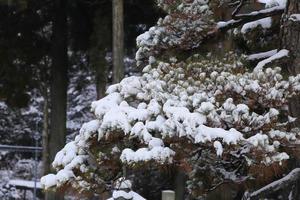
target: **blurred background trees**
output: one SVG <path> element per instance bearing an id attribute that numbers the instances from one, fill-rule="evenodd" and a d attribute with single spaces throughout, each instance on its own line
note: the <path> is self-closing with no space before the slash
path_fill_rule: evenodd
<path id="1" fill-rule="evenodd" d="M 91 101 L 103 97 L 107 85 L 122 78 L 123 74 L 140 73 L 134 66 L 135 38 L 154 24 L 159 16 L 163 16 L 163 12 L 155 7 L 155 2 L 151 0 L 142 1 L 136 0 L 129 0 L 124 2 L 124 14 L 120 16 L 124 24 L 124 34 L 119 40 L 119 44 L 124 44 L 120 54 L 118 63 L 124 62 L 117 71 L 122 72 L 117 76 L 113 76 L 112 39 L 113 12 L 111 0 L 75 0 L 70 1 L 58 0 L 54 1 L 48 0 L 39 1 L 31 0 L 0 0 L 0 107 L 1 111 L 0 122 L 0 143 L 4 144 L 34 146 L 34 133 L 39 133 L 42 138 L 39 143 L 45 150 L 43 156 L 43 171 L 47 174 L 50 170 L 50 164 L 57 151 L 64 146 L 66 139 L 72 139 L 84 121 L 90 119 L 91 115 L 89 111 Z M 0 157 L 3 162 L 1 170 L 10 170 L 16 161 L 22 158 L 29 159 L 33 156 L 29 153 L 25 154 L 8 153 Z"/>

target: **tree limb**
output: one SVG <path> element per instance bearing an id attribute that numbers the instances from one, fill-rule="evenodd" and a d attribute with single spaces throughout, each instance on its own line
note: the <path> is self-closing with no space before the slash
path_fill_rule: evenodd
<path id="1" fill-rule="evenodd" d="M 253 17 L 254 18 L 259 18 L 259 19 L 276 15 L 282 14 L 284 11 L 285 7 L 283 6 L 277 6 L 273 7 L 257 11 L 254 11 L 250 13 L 242 14 L 238 14 L 235 16 L 237 20 L 238 19 L 248 19 Z"/>
<path id="2" fill-rule="evenodd" d="M 283 14 L 284 10 L 284 7 L 280 6 L 275 6 L 277 7 L 274 7 L 258 11 L 251 12 L 251 13 L 235 15 L 235 19 L 230 20 L 226 22 L 218 22 L 217 29 L 221 31 L 226 31 L 233 28 L 239 27 L 239 26 L 249 22 L 255 21 L 260 19 L 277 15 L 279 15 Z"/>
<path id="3" fill-rule="evenodd" d="M 292 170 L 289 174 L 280 179 L 269 184 L 258 190 L 253 192 L 250 194 L 246 192 L 243 198 L 243 199 L 252 200 L 257 200 L 260 198 L 266 197 L 271 194 L 283 189 L 285 189 L 292 186 L 294 183 L 300 179 L 300 168 L 295 168 L 297 169 Z M 244 197 L 247 196 L 246 198 Z"/>

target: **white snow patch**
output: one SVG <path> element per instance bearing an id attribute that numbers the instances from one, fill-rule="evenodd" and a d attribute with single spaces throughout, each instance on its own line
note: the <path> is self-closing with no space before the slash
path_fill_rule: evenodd
<path id="1" fill-rule="evenodd" d="M 297 20 L 299 23 L 300 19 L 300 14 L 292 14 L 291 16 L 290 14 L 289 20 L 296 22 Z"/>
<path id="2" fill-rule="evenodd" d="M 128 148 L 123 150 L 121 155 L 120 157 L 121 161 L 125 163 L 130 163 L 128 164 L 144 161 L 149 161 L 154 160 L 163 163 L 167 162 L 170 163 L 172 162 L 172 158 L 175 154 L 175 152 L 169 148 L 167 147 L 156 146 L 149 150 L 148 148 L 141 148 L 136 151 L 129 149 Z"/>
<path id="3" fill-rule="evenodd" d="M 56 186 L 57 182 L 57 178 L 55 174 L 49 174 L 47 175 L 42 177 L 40 181 L 43 188 L 48 189 L 52 187 Z"/>
<path id="4" fill-rule="evenodd" d="M 278 6 L 285 7 L 287 2 L 287 0 L 258 0 L 258 2 L 265 4 L 265 5 L 267 8 L 272 7 Z"/>
<path id="5" fill-rule="evenodd" d="M 215 141 L 214 144 L 213 143 L 215 150 L 216 148 L 216 153 L 218 156 L 222 156 L 223 152 L 223 148 L 221 143 L 219 141 Z"/>

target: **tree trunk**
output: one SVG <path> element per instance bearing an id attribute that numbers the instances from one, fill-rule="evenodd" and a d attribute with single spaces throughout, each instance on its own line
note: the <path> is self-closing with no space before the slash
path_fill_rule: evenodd
<path id="1" fill-rule="evenodd" d="M 42 93 L 44 93 L 43 97 L 44 95 L 43 115 L 43 126 L 42 139 L 43 153 L 42 157 L 43 167 L 43 174 L 45 175 L 49 173 L 50 172 L 50 168 L 49 149 L 49 129 L 48 125 L 49 123 L 48 100 L 49 97 L 47 89 L 49 88 L 45 87 L 44 90 L 46 90 Z"/>
<path id="2" fill-rule="evenodd" d="M 90 65 L 95 71 L 97 98 L 98 100 L 104 96 L 106 88 L 108 76 L 108 64 L 105 58 L 106 53 L 111 46 L 111 11 L 103 11 L 102 6 L 96 13 L 94 20 L 94 29 L 91 38 L 90 42 L 91 42 L 90 46 L 89 55 Z"/>
<path id="3" fill-rule="evenodd" d="M 54 0 L 54 7 L 53 32 L 52 45 L 52 51 L 51 82 L 51 103 L 50 124 L 49 151 L 49 156 L 51 161 L 53 160 L 57 152 L 65 145 L 66 133 L 66 115 L 67 93 L 67 74 L 68 66 L 67 43 L 67 19 L 66 12 L 67 0 Z M 46 193 L 46 200 L 58 200 L 63 199 L 63 195 L 56 193 Z"/>
<path id="4" fill-rule="evenodd" d="M 287 6 L 282 19 L 281 30 L 281 48 L 289 50 L 289 54 L 291 58 L 289 63 L 285 66 L 288 66 L 288 71 L 289 75 L 296 75 L 300 73 L 300 21 L 294 21 L 289 19 L 292 14 L 300 14 L 300 0 L 287 0 Z M 294 125 L 297 127 L 300 127 L 300 97 L 298 96 L 291 99 L 289 105 L 289 109 L 290 115 L 297 118 Z M 292 196 L 299 198 L 300 191 L 300 187 L 294 187 L 291 193 Z M 300 166 L 299 159 L 296 159 L 295 166 L 298 167 Z M 300 180 L 299 177 L 294 186 L 300 186 Z"/>
<path id="5" fill-rule="evenodd" d="M 176 193 L 175 198 L 176 200 L 180 200 L 184 199 L 185 192 L 186 186 L 186 174 L 183 172 L 179 170 L 178 170 L 176 174 L 175 181 L 175 195 Z"/>
<path id="6" fill-rule="evenodd" d="M 123 0 L 113 0 L 113 51 L 113 83 L 117 83 L 121 81 L 121 80 L 124 76 L 124 64 L 123 60 L 124 56 L 124 27 L 123 20 L 124 22 L 123 15 Z"/>
<path id="7" fill-rule="evenodd" d="M 96 73 L 96 85 L 97 95 L 97 99 L 101 99 L 105 94 L 107 81 L 107 77 L 108 73 L 107 72 L 107 63 L 105 59 L 105 53 L 103 52 L 99 52 L 99 57 L 100 57 L 97 65 L 95 69 Z"/>
<path id="8" fill-rule="evenodd" d="M 298 0 L 289 0 L 287 3 L 287 7 L 283 16 L 282 22 L 281 35 L 282 40 L 281 41 L 281 47 L 282 49 L 286 49 L 290 51 L 290 57 L 291 55 L 290 63 L 288 63 L 288 69 L 287 69 L 290 75 L 295 75 L 299 73 L 300 73 L 300 23 L 299 21 L 295 21 L 289 20 L 289 19 L 292 14 L 296 14 L 300 13 L 300 1 Z M 290 111 L 291 115 L 298 118 L 295 125 L 299 128 L 300 122 L 300 98 L 296 97 L 291 101 L 290 106 Z"/>

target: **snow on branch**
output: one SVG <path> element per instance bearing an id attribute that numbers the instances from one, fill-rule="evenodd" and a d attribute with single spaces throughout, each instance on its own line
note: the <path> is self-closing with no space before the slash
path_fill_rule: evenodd
<path id="1" fill-rule="evenodd" d="M 255 18 L 259 19 L 276 15 L 282 14 L 285 8 L 285 6 L 284 5 L 274 6 L 276 7 L 267 8 L 262 10 L 250 12 L 251 13 L 242 14 L 238 14 L 235 16 L 237 20 L 238 19 L 243 19 L 247 20 L 248 19 Z"/>
<path id="2" fill-rule="evenodd" d="M 269 184 L 260 189 L 249 194 L 250 193 L 246 193 L 245 192 L 244 199 L 249 200 L 257 200 L 261 198 L 266 197 L 271 194 L 283 189 L 285 189 L 292 186 L 300 177 L 300 168 L 295 168 L 297 169 L 292 170 L 289 174 L 280 179 Z"/>
<path id="3" fill-rule="evenodd" d="M 241 1 L 237 2 L 238 4 L 234 11 L 232 13 L 232 18 L 235 19 L 236 19 L 236 16 L 243 6 L 245 1 L 246 0 L 239 0 Z"/>
<path id="4" fill-rule="evenodd" d="M 235 15 L 235 19 L 230 20 L 225 22 L 223 21 L 218 22 L 217 25 L 218 30 L 222 31 L 226 31 L 230 29 L 238 27 L 249 22 L 250 22 L 277 15 L 281 15 L 283 12 L 285 8 L 285 6 L 275 6 L 275 7 L 264 9 L 259 11 L 255 11 L 247 14 L 243 14 Z"/>
<path id="5" fill-rule="evenodd" d="M 278 52 L 278 50 L 276 49 L 272 50 L 266 52 L 263 52 L 252 54 L 247 57 L 247 60 L 252 61 L 264 59 L 268 58 L 272 56 Z"/>
<path id="6" fill-rule="evenodd" d="M 254 71 L 258 71 L 262 69 L 263 69 L 263 67 L 275 61 L 276 60 L 278 60 L 288 56 L 289 55 L 289 51 L 285 49 L 283 49 L 281 50 L 275 54 L 270 57 L 259 62 L 257 65 L 254 69 Z"/>
<path id="7" fill-rule="evenodd" d="M 246 33 L 258 27 L 263 27 L 261 28 L 266 29 L 271 28 L 272 24 L 272 18 L 270 17 L 266 17 L 268 18 L 265 18 L 254 21 L 244 24 L 241 29 L 241 33 L 245 34 Z"/>

